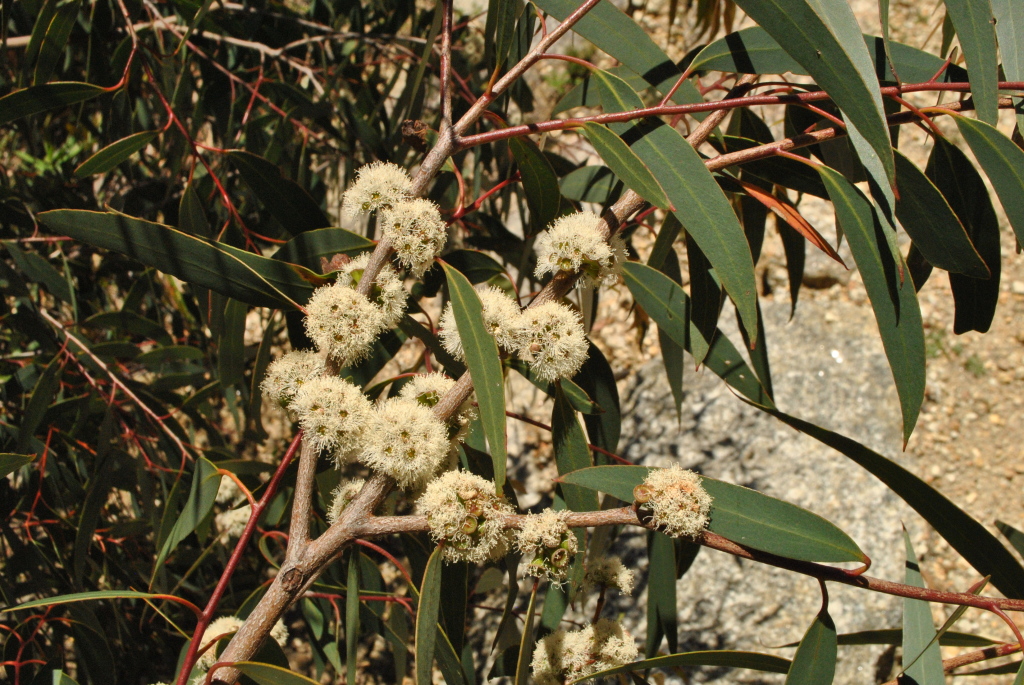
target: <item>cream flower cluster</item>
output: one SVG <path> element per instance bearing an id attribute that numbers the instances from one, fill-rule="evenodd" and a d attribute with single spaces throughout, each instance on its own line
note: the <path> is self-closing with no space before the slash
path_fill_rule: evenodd
<path id="1" fill-rule="evenodd" d="M 577 271 L 592 284 L 613 284 L 620 279 L 621 264 L 626 258 L 625 243 L 617 234 L 607 241 L 598 229 L 601 218 L 592 212 L 578 212 L 558 219 L 545 231 L 538 236 L 535 243 L 537 262 L 535 274 L 538 278 L 560 271 Z"/>
<path id="2" fill-rule="evenodd" d="M 532 371 L 540 378 L 550 381 L 573 376 L 582 366 L 588 355 L 588 345 L 580 316 L 576 311 L 558 302 L 548 302 L 524 311 L 503 291 L 493 286 L 480 293 L 484 324 L 502 350 L 508 353 L 516 353 L 530 364 Z M 464 359 L 464 350 L 451 303 L 449 301 L 440 320 L 440 337 L 445 349 L 457 359 Z"/>
<path id="3" fill-rule="evenodd" d="M 413 399 L 425 407 L 433 408 L 448 391 L 455 385 L 456 381 L 440 373 L 417 375 L 410 379 L 399 391 L 398 397 Z M 470 422 L 476 417 L 477 413 L 471 402 L 467 399 L 448 422 L 448 428 L 449 438 L 460 440 L 464 437 Z"/>
<path id="4" fill-rule="evenodd" d="M 634 500 L 639 505 L 641 512 L 650 516 L 650 522 L 667 534 L 673 537 L 697 537 L 708 525 L 712 499 L 702 486 L 698 474 L 675 465 L 667 469 L 653 469 L 642 484 L 634 488 Z"/>
<path id="5" fill-rule="evenodd" d="M 329 451 L 339 466 L 357 454 L 362 447 L 365 432 L 373 413 L 371 404 L 359 388 L 350 382 L 334 376 L 320 376 L 305 382 L 295 396 L 292 406 L 298 417 L 299 423 L 303 431 L 303 439 L 314 448 Z"/>
<path id="6" fill-rule="evenodd" d="M 380 404 L 372 414 L 368 423 L 360 461 L 371 468 L 392 477 L 401 487 L 412 488 L 420 485 L 430 479 L 445 461 L 450 448 L 448 427 L 433 415 L 433 411 L 414 398 L 404 397 L 392 397 Z"/>
<path id="7" fill-rule="evenodd" d="M 411 196 L 412 183 L 405 170 L 394 164 L 377 162 L 364 166 L 357 171 L 356 180 L 343 196 L 343 211 L 350 217 L 380 211 L 379 223 L 383 238 L 389 241 L 394 249 L 399 262 L 418 278 L 432 265 L 434 258 L 441 253 L 447 240 L 447 229 L 436 204 L 431 201 Z"/>
<path id="8" fill-rule="evenodd" d="M 238 631 L 245 622 L 236 616 L 224 616 L 212 621 L 204 632 L 200 642 L 200 651 L 212 641 L 228 634 L 232 634 Z M 203 653 L 195 665 L 204 671 L 209 670 L 217 661 L 218 645 L 215 645 Z M 282 648 L 286 646 L 288 638 L 288 630 L 284 623 L 279 619 L 271 631 L 270 635 Z"/>
<path id="9" fill-rule="evenodd" d="M 584 584 L 586 588 L 615 588 L 625 595 L 632 594 L 634 583 L 634 572 L 624 567 L 620 559 L 614 556 L 605 556 L 588 563 L 584 574 Z"/>
<path id="10" fill-rule="evenodd" d="M 432 539 L 439 543 L 444 543 L 444 557 L 447 562 L 463 561 L 482 563 L 503 557 L 508 551 L 512 535 L 502 527 L 500 519 L 515 512 L 503 496 L 495 495 L 495 483 L 467 471 L 449 471 L 431 482 L 417 503 L 418 510 L 426 515 Z"/>
<path id="11" fill-rule="evenodd" d="M 555 511 L 549 508 L 541 513 L 526 516 L 516 536 L 516 547 L 525 554 L 529 554 L 533 556 L 526 569 L 526 574 L 541 578 L 546 578 L 555 583 L 560 583 L 566 579 L 572 561 L 578 550 L 578 543 L 576 537 L 566 524 L 564 513 Z"/>
<path id="12" fill-rule="evenodd" d="M 632 637 L 618 622 L 608 619 L 601 619 L 592 625 L 576 631 L 569 632 L 562 630 L 556 631 L 539 640 L 535 649 L 531 665 L 534 682 L 540 685 L 562 685 L 607 669 L 614 668 L 634 661 L 640 656 Z"/>
<path id="13" fill-rule="evenodd" d="M 214 523 L 216 528 L 219 532 L 221 541 L 225 543 L 232 539 L 238 538 L 242 535 L 250 517 L 251 511 L 251 505 L 247 504 L 244 506 L 236 509 L 232 509 L 218 514 L 214 517 Z"/>
<path id="14" fill-rule="evenodd" d="M 392 328 L 400 321 L 406 310 L 407 294 L 397 273 L 391 265 L 385 264 L 379 272 L 371 290 L 370 301 L 379 309 L 381 316 L 381 331 Z M 338 271 L 336 283 L 352 289 L 357 288 L 371 256 L 371 252 L 365 252 L 345 263 Z"/>
<path id="15" fill-rule="evenodd" d="M 342 483 L 336 487 L 332 493 L 332 497 L 329 509 L 327 513 L 328 522 L 332 525 L 337 522 L 348 505 L 361 491 L 365 484 L 365 479 L 355 479 Z"/>
<path id="16" fill-rule="evenodd" d="M 264 396 L 273 403 L 288 410 L 302 384 L 311 379 L 322 375 L 325 370 L 325 360 L 321 355 L 307 351 L 291 351 L 276 360 L 269 365 L 261 387 Z"/>

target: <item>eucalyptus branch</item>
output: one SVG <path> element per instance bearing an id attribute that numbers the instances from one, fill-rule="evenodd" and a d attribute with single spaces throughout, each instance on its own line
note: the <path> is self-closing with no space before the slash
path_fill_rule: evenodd
<path id="1" fill-rule="evenodd" d="M 797 104 L 831 100 L 831 96 L 825 90 L 802 93 L 725 98 L 721 100 L 693 104 L 657 106 L 636 109 L 624 112 L 605 113 L 591 116 L 566 118 L 515 126 L 473 135 L 461 136 L 458 141 L 458 151 L 484 144 L 521 136 L 582 127 L 586 123 L 622 123 L 650 117 L 702 113 L 765 105 Z M 935 82 L 915 83 L 898 86 L 887 86 L 880 89 L 884 96 L 898 96 L 913 92 L 970 92 L 970 84 L 966 82 L 943 83 Z M 1024 82 L 1001 82 L 997 85 L 1003 90 L 1024 90 Z"/>
<path id="2" fill-rule="evenodd" d="M 956 668 L 1017 653 L 1021 651 L 1020 645 L 1015 643 L 1005 643 L 991 646 L 978 650 L 962 654 L 942 661 L 943 672 L 950 675 Z M 891 680 L 882 685 L 900 685 L 901 680 Z M 960 673 L 955 675 L 971 675 L 971 673 Z"/>

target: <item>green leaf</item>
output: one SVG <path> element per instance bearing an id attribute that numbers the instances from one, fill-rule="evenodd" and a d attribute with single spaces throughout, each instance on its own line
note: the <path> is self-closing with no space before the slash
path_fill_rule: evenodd
<path id="1" fill-rule="evenodd" d="M 885 179 L 875 179 L 882 185 L 891 185 L 896 177 L 890 137 L 886 123 L 881 95 L 870 56 L 851 8 L 846 2 L 821 2 L 817 0 L 737 0 L 736 4 L 771 35 L 780 46 L 828 93 L 844 115 L 855 147 L 862 162 L 867 166 L 871 160 L 868 148 L 873 152 L 884 173 Z M 860 145 L 857 139 L 861 137 L 866 145 Z"/>
<path id="2" fill-rule="evenodd" d="M 80 178 L 100 173 L 105 173 L 113 169 L 137 152 L 143 149 L 158 135 L 159 131 L 143 131 L 128 136 L 106 146 L 90 157 L 75 169 L 74 176 Z"/>
<path id="3" fill-rule="evenodd" d="M 213 509 L 221 478 L 215 465 L 205 458 L 199 458 L 197 462 L 193 478 L 189 497 L 175 522 L 156 559 L 153 573 L 154 577 L 168 557 L 178 544 L 196 530 Z"/>
<path id="4" fill-rule="evenodd" d="M 897 645 L 902 644 L 903 630 L 899 628 L 887 629 L 868 630 L 838 635 L 838 644 L 842 646 L 863 645 Z M 939 643 L 944 646 L 969 647 L 986 647 L 998 642 L 994 640 L 971 634 L 952 631 L 948 631 L 939 638 Z M 797 646 L 795 643 L 782 646 L 789 647 Z"/>
<path id="5" fill-rule="evenodd" d="M 652 119 L 633 123 L 615 125 L 610 128 L 625 139 L 659 181 L 675 209 L 674 214 L 700 247 L 714 268 L 726 291 L 737 305 L 742 323 L 747 330 L 756 332 L 756 289 L 752 259 L 746 237 L 730 203 L 699 155 L 677 131 L 659 120 Z M 613 112 L 626 111 L 642 106 L 642 102 L 625 82 L 605 72 L 594 72 L 602 89 L 602 101 L 605 111 Z"/>
<path id="6" fill-rule="evenodd" d="M 658 181 L 633 150 L 617 135 L 607 127 L 593 122 L 586 122 L 584 126 L 584 133 L 608 167 L 631 189 L 648 202 L 662 209 L 669 209 L 670 205 L 664 191 Z"/>
<path id="7" fill-rule="evenodd" d="M 824 607 L 805 634 L 796 651 L 786 679 L 786 685 L 830 685 L 834 680 L 838 649 L 836 630 L 834 623 Z"/>
<path id="8" fill-rule="evenodd" d="M 359 640 L 360 624 L 359 567 L 359 554 L 349 554 L 346 593 L 345 637 L 346 651 L 346 682 L 355 683 L 357 675 L 357 651 Z"/>
<path id="9" fill-rule="evenodd" d="M 534 650 L 534 630 L 535 608 L 538 584 L 535 583 L 530 596 L 517 659 L 514 685 L 529 685 L 530 664 Z"/>
<path id="10" fill-rule="evenodd" d="M 987 187 L 972 163 L 960 149 L 942 138 L 937 138 L 926 168 L 926 173 L 947 200 L 965 228 L 975 248 L 992 273 L 989 279 L 977 279 L 954 273 L 949 274 L 955 304 L 954 333 L 960 334 L 970 330 L 985 332 L 990 328 L 998 300 L 1001 269 L 1000 229 Z"/>
<path id="11" fill-rule="evenodd" d="M 442 551 L 439 546 L 432 553 L 427 564 L 420 589 L 416 614 L 415 641 L 415 685 L 431 685 L 435 647 L 439 630 L 437 624 L 441 599 Z"/>
<path id="12" fill-rule="evenodd" d="M 233 664 L 237 669 L 260 685 L 314 685 L 318 682 L 291 670 L 270 664 L 243 661 Z"/>
<path id="13" fill-rule="evenodd" d="M 1024 555 L 1024 533 L 1010 525 L 996 519 L 995 524 L 996 527 L 1019 554 Z M 4 470 L 0 467 L 0 474 Z"/>
<path id="14" fill-rule="evenodd" d="M 62 356 L 58 354 L 49 362 L 37 381 L 25 407 L 21 424 L 18 429 L 17 452 L 27 452 L 32 442 L 33 435 L 38 428 L 46 411 L 60 387 L 60 380 L 63 373 Z"/>
<path id="15" fill-rule="evenodd" d="M 663 274 L 645 265 L 627 261 L 623 266 L 625 282 L 639 305 L 645 310 L 665 333 L 686 350 L 691 350 L 689 319 L 690 299 L 679 285 Z M 705 360 L 705 365 L 741 394 L 759 405 L 774 406 L 773 401 L 732 344 L 721 332 L 717 330 Z"/>
<path id="16" fill-rule="evenodd" d="M 704 362 L 714 338 L 723 301 L 722 288 L 710 262 L 691 235 L 686 232 L 685 241 L 687 251 L 688 273 L 690 280 L 690 307 L 689 320 L 691 352 L 694 362 L 698 366 Z"/>
<path id="17" fill-rule="evenodd" d="M 567 395 L 576 410 L 584 414 L 583 419 L 591 443 L 608 451 L 617 452 L 621 429 L 621 415 L 618 391 L 613 370 L 600 349 L 588 340 L 588 358 L 574 378 L 575 382 L 599 408 L 600 412 L 588 413 L 573 401 L 568 390 Z M 563 391 L 571 387 L 563 381 Z"/>
<path id="18" fill-rule="evenodd" d="M 894 462 L 849 438 L 775 410 L 769 410 L 771 414 L 785 423 L 835 449 L 873 474 L 899 496 L 919 514 L 967 561 L 983 576 L 991 576 L 993 585 L 1008 598 L 1024 598 L 1024 569 L 1008 550 L 983 526 L 925 482 Z"/>
<path id="19" fill-rule="evenodd" d="M 944 0 L 946 8 L 946 16 L 951 22 L 955 30 L 968 67 L 968 76 L 978 115 L 981 120 L 992 125 L 996 124 L 998 117 L 998 66 L 996 36 L 991 2 L 974 0 Z"/>
<path id="20" fill-rule="evenodd" d="M 964 274 L 976 278 L 987 279 L 991 274 L 970 240 L 964 227 L 942 194 L 927 176 L 903 154 L 896 151 L 895 157 L 901 192 L 901 196 L 896 206 L 896 216 L 927 262 L 946 271 Z"/>
<path id="21" fill-rule="evenodd" d="M 244 342 L 248 307 L 243 303 L 233 299 L 229 299 L 225 307 L 224 318 L 224 325 L 218 340 L 218 379 L 225 390 L 233 393 L 235 386 L 241 387 L 244 379 L 245 363 L 245 346 Z"/>
<path id="22" fill-rule="evenodd" d="M 657 668 L 665 670 L 688 666 L 708 666 L 728 668 L 739 668 L 772 673 L 788 673 L 791 664 L 789 660 L 771 655 L 751 652 L 727 650 L 708 650 L 675 654 L 639 661 L 619 667 L 599 672 L 572 682 L 577 683 L 623 673 L 632 673 Z"/>
<path id="23" fill-rule="evenodd" d="M 72 290 L 72 286 L 66 278 L 52 266 L 46 258 L 35 252 L 27 252 L 21 249 L 15 241 L 3 241 L 2 243 L 9 253 L 17 266 L 29 280 L 43 285 L 50 294 L 66 303 L 73 304 L 75 300 Z"/>
<path id="24" fill-rule="evenodd" d="M 457 326 L 465 352 L 467 367 L 473 376 L 481 420 L 493 463 L 496 492 L 501 493 L 505 480 L 506 462 L 504 385 L 501 361 L 495 339 L 487 332 L 483 319 L 480 299 L 467 278 L 447 264 L 442 262 L 448 284 Z"/>
<path id="25" fill-rule="evenodd" d="M 185 281 L 205 287 L 251 305 L 278 308 L 287 303 L 305 303 L 312 291 L 312 287 L 303 276 L 315 281 L 318 276 L 299 267 L 257 255 L 217 242 L 186 234 L 171 227 L 112 212 L 96 212 L 81 210 L 54 210 L 38 214 L 38 220 L 50 230 L 99 247 L 119 252 Z"/>
<path id="26" fill-rule="evenodd" d="M 509 366 L 515 370 L 550 397 L 555 399 L 559 385 L 573 410 L 586 414 L 601 414 L 603 410 L 580 386 L 568 379 L 560 379 L 557 384 L 549 382 L 536 376 L 527 363 L 517 359 L 509 360 Z"/>
<path id="27" fill-rule="evenodd" d="M 509 147 L 518 165 L 522 180 L 522 185 L 530 212 L 531 232 L 543 231 L 559 214 L 561 199 L 557 177 L 551 164 L 533 141 L 527 138 L 512 138 L 509 142 Z"/>
<path id="28" fill-rule="evenodd" d="M 323 228 L 303 232 L 287 242 L 273 255 L 273 259 L 286 263 L 299 264 L 318 273 L 321 268 L 320 259 L 330 260 L 334 255 L 339 253 L 354 257 L 365 251 L 373 249 L 375 243 L 364 237 L 341 228 Z"/>
<path id="29" fill-rule="evenodd" d="M 497 0 L 491 10 L 495 12 L 496 21 L 494 38 L 495 42 L 495 62 L 498 67 L 504 65 L 513 41 L 516 20 L 524 8 L 523 0 Z"/>
<path id="30" fill-rule="evenodd" d="M 581 426 L 564 392 L 557 388 L 552 416 L 552 443 L 559 475 L 564 475 L 593 466 L 590 452 Z M 563 497 L 568 508 L 574 511 L 596 511 L 600 507 L 596 493 L 590 489 L 562 483 L 561 489 Z"/>
<path id="31" fill-rule="evenodd" d="M 792 58 L 768 33 L 765 29 L 758 26 L 744 29 L 727 35 L 703 48 L 694 59 L 689 68 L 696 70 L 714 70 L 733 73 L 780 74 L 809 75 L 809 71 Z M 932 54 L 901 43 L 890 41 L 892 57 L 900 77 L 904 82 L 917 83 L 929 81 L 943 66 L 946 61 Z M 873 63 L 875 76 L 880 81 L 897 81 L 884 58 L 884 38 L 864 34 L 864 40 Z M 939 80 L 960 82 L 967 79 L 967 72 L 957 65 L 950 65 Z"/>
<path id="32" fill-rule="evenodd" d="M 911 281 L 900 282 L 900 265 L 893 263 L 889 250 L 884 248 L 886 239 L 882 232 L 890 230 L 882 224 L 874 206 L 857 188 L 837 172 L 827 167 L 819 166 L 818 170 L 834 205 L 838 223 L 847 239 L 872 304 L 885 351 L 894 377 L 901 405 L 904 443 L 908 440 L 916 424 L 924 396 L 925 382 L 925 344 L 919 304 Z"/>
<path id="33" fill-rule="evenodd" d="M 40 46 L 33 76 L 33 86 L 45 84 L 51 77 L 54 69 L 63 54 L 72 30 L 76 22 L 82 0 L 72 0 L 57 7 Z"/>
<path id="34" fill-rule="evenodd" d="M 52 685 L 78 685 L 78 683 L 64 672 L 56 670 L 52 672 Z"/>
<path id="35" fill-rule="evenodd" d="M 667 92 L 674 85 L 681 73 L 679 68 L 654 41 L 647 32 L 628 16 L 607 0 L 602 0 L 574 25 L 573 31 L 589 41 L 663 93 Z M 536 4 L 543 10 L 561 21 L 578 8 L 579 4 L 576 0 L 534 0 Z"/>
<path id="36" fill-rule="evenodd" d="M 0 126 L 6 125 L 20 118 L 82 102 L 104 94 L 104 89 L 96 85 L 80 82 L 55 82 L 14 91 L 0 98 Z"/>
<path id="37" fill-rule="evenodd" d="M 647 538 L 649 565 L 647 610 L 647 637 L 644 652 L 648 658 L 656 657 L 663 638 L 666 638 L 669 652 L 675 652 L 678 647 L 676 573 L 676 554 L 673 539 L 663 533 L 656 531 L 648 531 Z"/>
<path id="38" fill-rule="evenodd" d="M 585 166 L 571 172 L 560 179 L 560 191 L 564 198 L 582 202 L 593 202 L 599 204 L 608 204 L 618 197 L 623 186 L 622 182 L 606 166 Z"/>
<path id="39" fill-rule="evenodd" d="M 163 596 L 156 594 L 136 591 L 122 590 L 108 590 L 106 591 L 92 591 L 44 598 L 30 601 L 11 607 L 0 609 L 0 613 L 48 606 L 68 604 L 103 599 L 159 599 Z"/>
<path id="40" fill-rule="evenodd" d="M 290 234 L 296 235 L 309 230 L 330 227 L 330 222 L 317 203 L 302 186 L 283 176 L 278 166 L 259 156 L 242 150 L 234 150 L 226 153 L 238 169 L 243 179 L 259 200 Z"/>
<path id="41" fill-rule="evenodd" d="M 1002 67 L 1007 81 L 1024 81 L 1024 5 L 1016 0 L 991 0 L 991 5 L 996 22 L 995 26 L 999 44 L 999 50 L 1002 62 Z M 1024 128 L 1024 114 L 1018 111 L 1017 116 L 1018 127 Z"/>
<path id="42" fill-rule="evenodd" d="M 1024 207 L 1021 202 L 1021 198 L 1024 194 L 1024 151 L 996 128 L 984 122 L 966 118 L 961 116 L 953 116 L 959 130 L 991 182 L 1019 242 L 1024 242 Z"/>
<path id="43" fill-rule="evenodd" d="M 903 603 L 904 620 L 903 635 L 903 665 L 907 676 L 919 685 L 941 685 L 945 683 L 940 646 L 935 640 L 936 632 L 933 622 L 929 602 L 905 597 Z M 904 528 L 903 532 L 906 551 L 906 559 L 905 584 L 916 587 L 925 587 L 917 558 L 912 547 L 909 535 Z"/>
<path id="44" fill-rule="evenodd" d="M 854 561 L 865 562 L 867 558 L 854 541 L 836 526 L 818 515 L 789 503 L 744 487 L 701 476 L 701 483 L 713 500 L 708 530 L 747 547 L 798 560 L 828 562 Z M 562 483 L 571 483 L 610 494 L 625 502 L 633 501 L 633 488 L 643 482 L 651 467 L 618 465 L 590 467 L 560 477 Z"/>
<path id="45" fill-rule="evenodd" d="M 0 453 L 0 478 L 4 478 L 20 468 L 29 464 L 35 459 L 35 455 L 26 455 L 10 453 Z"/>

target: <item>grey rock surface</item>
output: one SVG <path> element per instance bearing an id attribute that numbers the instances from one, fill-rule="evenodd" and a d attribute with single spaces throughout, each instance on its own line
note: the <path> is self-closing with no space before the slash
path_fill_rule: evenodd
<path id="1" fill-rule="evenodd" d="M 841 455 L 741 402 L 709 371 L 686 370 L 681 422 L 677 419 L 663 367 L 657 358 L 631 374 L 622 393 L 623 435 L 618 449 L 633 462 L 654 466 L 681 465 L 719 479 L 751 487 L 818 513 L 844 529 L 874 561 L 871 575 L 902 581 L 903 570 L 901 520 L 914 516 L 907 506 L 870 474 Z M 845 301 L 801 303 L 791 324 L 788 302 L 765 302 L 764 309 L 776 400 L 782 410 L 850 436 L 889 457 L 900 460 L 900 413 L 890 371 L 878 338 L 864 333 L 875 326 L 869 308 Z M 815 580 L 705 549 L 677 586 L 680 649 L 741 649 L 772 652 L 789 657 L 793 649 L 770 649 L 799 640 L 819 609 L 821 596 Z M 829 609 L 840 633 L 901 625 L 901 602 L 896 598 L 832 584 Z M 645 636 L 646 554 L 643 536 L 624 533 L 613 549 L 640 569 L 635 597 L 619 598 L 615 607 L 640 643 Z M 841 648 L 836 683 L 871 683 L 887 657 L 879 647 Z M 694 682 L 782 682 L 785 678 L 744 671 L 705 669 L 693 672 Z"/>

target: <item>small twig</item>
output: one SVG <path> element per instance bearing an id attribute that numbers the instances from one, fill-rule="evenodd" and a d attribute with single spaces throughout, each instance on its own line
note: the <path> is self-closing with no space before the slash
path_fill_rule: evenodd
<path id="1" fill-rule="evenodd" d="M 440 80 L 441 114 L 440 132 L 442 136 L 447 135 L 452 125 L 452 102 L 451 93 L 452 61 L 451 57 L 452 47 L 452 24 L 453 0 L 442 0 L 442 16 L 440 62 Z"/>

